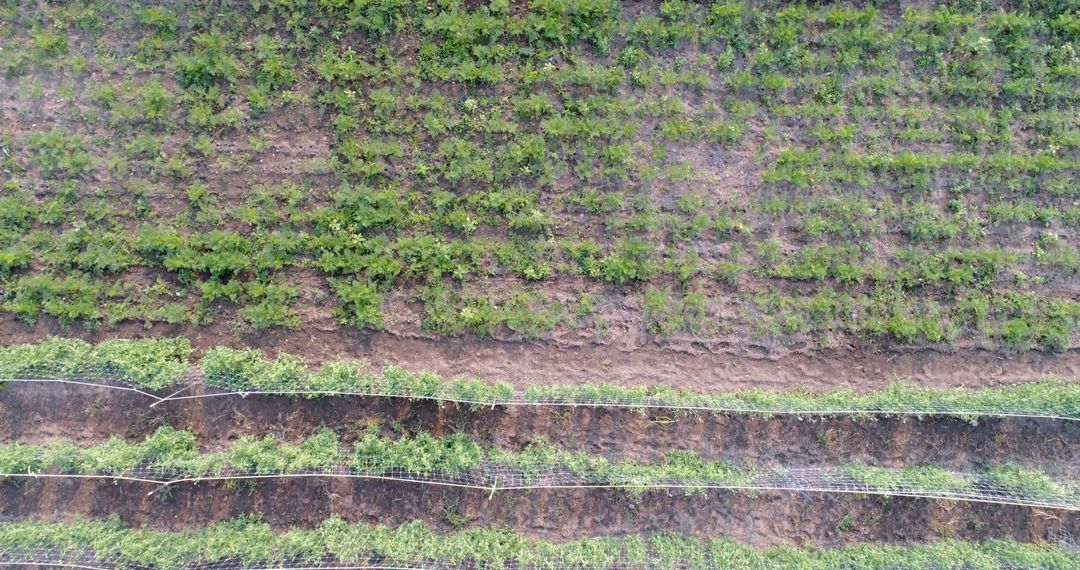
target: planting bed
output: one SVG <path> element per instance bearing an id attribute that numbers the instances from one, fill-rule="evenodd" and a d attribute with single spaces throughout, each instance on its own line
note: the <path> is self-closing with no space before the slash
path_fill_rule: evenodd
<path id="1" fill-rule="evenodd" d="M 202 447 L 219 448 L 244 435 L 274 435 L 285 441 L 298 442 L 322 425 L 330 426 L 347 445 L 353 443 L 370 422 L 381 422 L 389 435 L 393 429 L 442 435 L 458 433 L 516 450 L 541 437 L 563 448 L 603 454 L 612 458 L 655 459 L 672 450 L 693 450 L 706 459 L 752 460 L 756 463 L 794 467 L 820 467 L 856 460 L 891 468 L 929 463 L 956 470 L 968 470 L 1009 461 L 1068 477 L 1080 477 L 1080 422 L 1032 418 L 980 418 L 973 420 L 933 416 L 924 418 L 888 417 L 860 419 L 843 416 L 805 417 L 782 415 L 769 418 L 755 414 L 686 413 L 675 410 L 635 410 L 601 407 L 505 406 L 477 408 L 398 398 L 328 397 L 317 399 L 256 394 L 173 401 L 157 404 L 136 393 L 108 388 L 39 382 L 7 384 L 0 392 L 0 443 L 43 443 L 60 437 L 81 445 L 99 443 L 115 435 L 135 443 L 162 425 L 193 431 Z"/>
<path id="2" fill-rule="evenodd" d="M 1080 568 L 1080 164 L 1080 7 L 1066 0 L 820 3 L 639 0 L 257 0 L 11 2 L 0 2 L 0 567 L 189 570 L 277 568 L 551 568 L 1044 568 Z"/>
<path id="3" fill-rule="evenodd" d="M 405 483 L 320 478 L 260 481 L 253 485 L 207 482 L 175 485 L 164 491 L 153 485 L 105 481 L 39 480 L 4 486 L 3 516 L 14 519 L 53 518 L 55 512 L 98 519 L 117 513 L 128 523 L 163 529 L 185 529 L 258 512 L 275 528 L 311 527 L 332 513 L 354 522 L 385 523 L 418 519 L 441 531 L 506 525 L 527 537 L 563 541 L 596 536 L 620 536 L 670 531 L 702 538 L 726 536 L 758 546 L 811 544 L 824 547 L 879 541 L 885 543 L 930 542 L 946 538 L 973 540 L 1007 538 L 1023 542 L 1054 543 L 1064 530 L 1075 536 L 1080 529 L 1080 515 L 1046 509 L 914 499 L 762 492 L 751 495 L 718 491 L 687 495 L 682 492 L 645 494 L 639 498 L 619 490 L 537 490 L 526 492 L 501 492 L 492 497 L 490 491 L 434 487 Z"/>
<path id="4" fill-rule="evenodd" d="M 1080 531 L 1080 512 L 1070 507 L 1009 505 L 1016 495 L 955 500 L 934 499 L 941 493 L 911 497 L 901 487 L 861 488 L 858 494 L 821 486 L 799 469 L 850 469 L 858 464 L 897 469 L 933 466 L 957 473 L 978 473 L 1008 465 L 1039 471 L 1060 483 L 1075 479 L 1080 422 L 1066 419 L 933 414 L 921 416 L 728 413 L 658 408 L 506 404 L 483 406 L 395 397 L 246 394 L 217 395 L 204 384 L 220 372 L 204 358 L 196 383 L 188 386 L 191 370 L 154 357 L 153 346 L 134 343 L 141 350 L 85 353 L 83 365 L 94 359 L 127 381 L 110 386 L 42 381 L 8 382 L 0 392 L 3 444 L 41 445 L 65 440 L 87 450 L 117 435 L 135 445 L 165 425 L 191 432 L 201 453 L 220 451 L 270 435 L 281 444 L 299 445 L 320 426 L 327 426 L 346 449 L 361 445 L 374 434 L 389 441 L 422 435 L 462 437 L 511 452 L 529 451 L 540 438 L 559 448 L 619 462 L 663 463 L 671 451 L 690 451 L 705 461 L 726 461 L 745 469 L 792 473 L 781 490 L 689 490 L 676 487 L 687 481 L 630 484 L 632 488 L 543 488 L 566 477 L 531 479 L 539 488 L 507 489 L 495 479 L 385 471 L 308 471 L 225 471 L 230 480 L 208 479 L 167 484 L 127 479 L 79 478 L 61 475 L 107 473 L 64 469 L 57 464 L 27 469 L 41 476 L 10 477 L 3 485 L 5 507 L 0 515 L 9 519 L 119 516 L 130 524 L 177 531 L 258 512 L 274 528 L 311 527 L 332 513 L 352 522 L 385 523 L 387 511 L 397 520 L 419 520 L 438 533 L 462 527 L 504 525 L 530 539 L 564 541 L 599 535 L 621 536 L 673 532 L 701 538 L 728 536 L 755 546 L 814 544 L 824 548 L 864 542 L 895 543 L 999 539 L 1053 544 Z M 48 352 L 56 357 L 53 376 L 75 378 L 60 351 L 16 347 L 3 356 L 8 376 L 20 376 L 11 355 Z M 142 393 L 127 388 L 135 377 L 146 382 L 171 367 L 175 380 L 169 387 Z M 142 468 L 114 475 L 167 481 L 186 478 L 183 473 L 158 475 Z M 267 377 L 282 370 L 247 360 Z M 179 385 L 183 399 L 157 400 L 150 395 L 175 396 Z M 623 485 L 614 480 L 598 480 L 600 485 Z"/>

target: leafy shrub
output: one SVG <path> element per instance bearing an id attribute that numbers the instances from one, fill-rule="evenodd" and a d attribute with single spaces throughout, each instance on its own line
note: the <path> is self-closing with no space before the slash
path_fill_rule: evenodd
<path id="1" fill-rule="evenodd" d="M 0 347 L 0 377 L 13 378 L 48 378 L 81 379 L 85 378 L 127 381 L 148 389 L 159 389 L 181 380 L 187 374 L 192 347 L 186 338 L 156 338 L 136 340 L 114 339 L 93 345 L 77 339 L 66 339 L 53 337 L 39 343 Z"/>
<path id="2" fill-rule="evenodd" d="M 1006 464 L 992 467 L 989 472 L 990 478 L 998 484 L 1014 492 L 1019 491 L 1030 497 L 1052 500 L 1066 495 L 1068 493 L 1043 472 L 1022 467 L 1013 463 Z"/>
<path id="3" fill-rule="evenodd" d="M 526 33 L 531 41 L 541 40 L 553 42 L 565 46 L 576 40 L 587 40 L 601 53 L 606 53 L 616 24 L 615 18 L 620 7 L 618 0 L 536 0 L 529 3 L 529 10 L 525 17 L 525 25 Z"/>
<path id="4" fill-rule="evenodd" d="M 4 309 L 18 315 L 29 324 L 33 324 L 42 313 L 56 316 L 62 327 L 68 327 L 79 319 L 91 325 L 102 319 L 105 314 L 103 303 L 106 291 L 105 285 L 101 282 L 78 275 L 72 275 L 60 278 L 44 275 L 20 276 L 14 283 L 9 284 L 6 291 L 7 298 L 2 305 Z"/>
<path id="5" fill-rule="evenodd" d="M 62 30 L 55 30 L 44 28 L 36 27 L 31 32 L 30 36 L 31 52 L 33 59 L 39 64 L 43 64 L 53 59 L 66 54 L 68 50 L 68 44 L 67 39 Z"/>
<path id="6" fill-rule="evenodd" d="M 644 281 L 655 275 L 658 271 L 654 261 L 654 250 L 652 244 L 640 238 L 633 237 L 621 240 L 615 247 L 614 251 L 600 260 L 599 265 L 602 279 L 619 284 L 631 281 Z"/>
<path id="7" fill-rule="evenodd" d="M 678 332 L 686 332 L 700 336 L 704 331 L 706 324 L 707 310 L 705 297 L 703 293 L 699 291 L 687 293 L 680 298 L 674 295 L 670 287 L 662 289 L 649 289 L 645 291 L 643 313 L 647 330 L 663 337 L 671 336 Z"/>
<path id="8" fill-rule="evenodd" d="M 54 522 L 27 520 L 0 524 L 0 545 L 10 549 L 82 552 L 93 549 L 101 557 L 114 558 L 123 564 L 175 570 L 186 564 L 204 564 L 223 559 L 234 559 L 248 565 L 296 558 L 306 560 L 334 559 L 348 565 L 366 563 L 374 551 L 396 566 L 456 564 L 466 552 L 481 566 L 559 568 L 575 566 L 601 569 L 614 568 L 613 560 L 659 560 L 676 567 L 721 567 L 735 563 L 748 568 L 789 567 L 891 567 L 898 561 L 917 561 L 925 567 L 1050 568 L 1075 568 L 1080 557 L 1063 546 L 996 540 L 977 542 L 950 540 L 927 544 L 862 544 L 823 549 L 776 546 L 762 549 L 726 538 L 706 540 L 675 533 L 555 542 L 531 539 L 503 528 L 472 527 L 447 533 L 431 530 L 419 519 L 392 527 L 383 525 L 351 524 L 334 515 L 310 528 L 294 528 L 279 533 L 257 517 L 240 517 L 195 530 L 161 531 L 128 526 L 114 516 L 107 519 Z"/>
<path id="9" fill-rule="evenodd" d="M 265 283 L 257 281 L 244 284 L 244 289 L 248 296 L 254 303 L 240 308 L 240 315 L 250 326 L 256 329 L 263 329 L 278 326 L 293 328 L 299 328 L 299 319 L 291 307 L 297 295 L 296 287 L 273 283 Z"/>
<path id="10" fill-rule="evenodd" d="M 229 39 L 220 33 L 203 33 L 194 36 L 195 49 L 191 53 L 179 53 L 175 59 L 177 78 L 180 84 L 187 89 L 192 87 L 204 89 L 212 87 L 219 81 L 234 82 L 237 78 L 240 68 L 239 64 L 228 51 Z"/>
<path id="11" fill-rule="evenodd" d="M 41 169 L 43 176 L 50 178 L 66 176 L 77 176 L 87 171 L 91 164 L 91 157 L 86 148 L 86 143 L 80 135 L 73 133 L 67 133 L 59 127 L 55 127 L 49 132 L 32 132 L 26 137 L 32 153 L 32 159 Z"/>
<path id="12" fill-rule="evenodd" d="M 216 347 L 206 351 L 199 364 L 207 381 L 220 386 L 231 387 L 241 390 L 254 388 L 264 390 L 294 383 L 308 371 L 302 358 L 282 353 L 273 360 L 266 360 L 260 351 L 255 349 L 236 350 L 224 347 Z"/>
<path id="13" fill-rule="evenodd" d="M 417 16 L 425 4 L 411 0 L 372 0 L 366 1 L 344 0 L 318 0 L 321 6 L 339 14 L 344 18 L 350 28 L 358 29 L 373 35 L 387 34 L 402 26 L 407 21 Z"/>
<path id="14" fill-rule="evenodd" d="M 373 283 L 356 280 L 332 280 L 331 284 L 335 292 L 344 304 L 335 311 L 340 322 L 361 328 L 368 327 L 379 329 L 383 329 L 383 316 L 382 311 L 383 297 Z"/>

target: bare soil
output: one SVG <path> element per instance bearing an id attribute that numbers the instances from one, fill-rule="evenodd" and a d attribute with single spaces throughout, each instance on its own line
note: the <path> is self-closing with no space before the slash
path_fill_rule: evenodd
<path id="1" fill-rule="evenodd" d="M 379 420 L 388 436 L 396 430 L 423 431 L 443 435 L 462 431 L 479 440 L 512 449 L 521 449 L 539 436 L 564 448 L 602 454 L 612 459 L 659 460 L 667 450 L 690 449 L 711 460 L 749 461 L 761 465 L 795 467 L 830 466 L 858 460 L 878 466 L 898 467 L 931 463 L 955 470 L 975 470 L 1006 462 L 1036 467 L 1062 478 L 1080 478 L 1080 422 L 1011 418 L 982 418 L 974 422 L 942 417 L 920 419 L 884 418 L 875 421 L 838 417 L 806 419 L 790 416 L 765 417 L 737 414 L 678 414 L 661 410 L 642 412 L 622 409 L 507 406 L 471 410 L 466 407 L 384 398 L 336 397 L 313 400 L 275 396 L 230 396 L 165 402 L 151 408 L 152 399 L 131 392 L 53 383 L 11 383 L 0 390 L 0 442 L 42 442 L 54 439 L 72 440 L 83 445 L 101 442 L 116 434 L 138 442 L 162 424 L 197 432 L 201 447 L 218 450 L 244 434 L 272 434 L 286 441 L 299 441 L 323 425 L 333 428 L 348 445 L 370 423 Z"/>
<path id="2" fill-rule="evenodd" d="M 898 498 L 889 499 L 851 495 L 710 492 L 696 495 L 651 493 L 638 497 L 622 491 L 587 489 L 492 493 L 484 491 L 401 483 L 326 478 L 320 479 L 265 480 L 253 485 L 231 485 L 208 481 L 197 485 L 178 484 L 166 490 L 139 483 L 60 479 L 0 482 L 0 520 L 40 519 L 67 520 L 75 516 L 102 517 L 115 513 L 128 523 L 163 529 L 177 529 L 217 522 L 245 514 L 260 513 L 275 527 L 314 526 L 332 513 L 354 522 L 391 524 L 417 518 L 442 531 L 469 526 L 501 525 L 534 538 L 560 541 L 591 536 L 673 531 L 701 537 L 729 536 L 756 546 L 813 544 L 828 547 L 864 541 L 906 542 L 951 538 L 975 540 L 1004 537 L 1026 542 L 1050 541 L 1061 531 L 1080 534 L 1080 514 L 1031 508 Z"/>
<path id="3" fill-rule="evenodd" d="M 305 328 L 242 332 L 220 324 L 208 327 L 155 326 L 148 328 L 136 323 L 123 323 L 111 329 L 86 330 L 77 326 L 66 332 L 53 319 L 43 318 L 31 329 L 7 315 L 0 319 L 0 344 L 29 343 L 60 334 L 98 342 L 106 339 L 172 335 L 187 336 L 199 350 L 222 345 L 239 348 L 256 347 L 271 355 L 282 352 L 300 355 L 313 364 L 336 358 L 360 358 L 375 366 L 394 364 L 413 371 L 432 371 L 447 377 L 462 375 L 490 380 L 505 380 L 519 387 L 534 384 L 610 383 L 625 386 L 662 384 L 690 390 L 711 391 L 762 388 L 781 390 L 804 388 L 815 391 L 843 388 L 864 392 L 882 388 L 900 379 L 925 387 L 997 386 L 1054 376 L 1080 378 L 1080 349 L 1056 353 L 1035 351 L 1016 353 L 976 349 L 959 349 L 947 352 L 934 349 L 871 350 L 866 348 L 781 350 L 764 345 L 688 342 L 683 347 L 669 342 L 662 345 L 647 339 L 632 347 L 588 342 L 504 341 L 471 337 L 435 338 L 338 329 Z"/>

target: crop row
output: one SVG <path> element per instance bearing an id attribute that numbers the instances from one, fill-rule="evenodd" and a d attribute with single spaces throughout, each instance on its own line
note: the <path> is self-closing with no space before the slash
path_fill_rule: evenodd
<path id="1" fill-rule="evenodd" d="M 79 322 L 91 328 L 128 321 L 196 325 L 212 324 L 225 306 L 234 308 L 243 328 L 300 327 L 299 311 L 309 302 L 288 279 L 289 273 L 319 268 L 319 293 L 332 297 L 335 324 L 367 329 L 386 329 L 387 301 L 399 292 L 422 303 L 421 325 L 431 333 L 542 337 L 558 327 L 603 331 L 607 317 L 596 285 L 568 299 L 543 292 L 544 281 L 557 275 L 584 275 L 610 285 L 626 285 L 628 300 L 641 307 L 637 317 L 643 329 L 666 338 L 683 332 L 710 339 L 736 325 L 757 337 L 781 339 L 794 334 L 826 336 L 835 332 L 861 339 L 888 339 L 903 343 L 951 343 L 971 341 L 1020 349 L 1066 350 L 1080 322 L 1080 305 L 1054 289 L 1077 274 L 1080 263 L 1076 250 L 1055 233 L 1043 236 L 1028 254 L 988 248 L 904 249 L 888 259 L 872 254 L 873 243 L 819 244 L 788 250 L 777 238 L 764 238 L 750 251 L 736 244 L 722 260 L 702 260 L 698 252 L 656 254 L 657 243 L 643 238 L 625 238 L 606 248 L 592 241 L 521 241 L 511 245 L 490 241 L 443 240 L 432 235 L 365 242 L 350 234 L 327 235 L 312 241 L 302 233 L 274 232 L 256 237 L 218 231 L 188 237 L 161 228 L 141 231 L 136 249 L 127 235 L 78 230 L 57 236 L 34 233 L 26 240 L 48 239 L 39 246 L 13 242 L 0 261 L 16 272 L 7 280 L 1 308 L 31 325 L 44 315 L 55 317 L 64 328 Z M 166 277 L 144 287 L 112 277 L 135 268 L 162 268 Z M 532 284 L 512 293 L 492 290 L 484 281 L 499 272 Z M 52 271 L 23 273 L 36 258 L 57 263 Z M 719 318 L 722 307 L 733 301 L 738 314 L 732 319 Z M 920 226 L 919 232 L 957 231 Z"/>
<path id="2" fill-rule="evenodd" d="M 913 56 L 919 76 L 939 79 L 940 94 L 976 100 L 995 96 L 1046 101 L 1070 97 L 1069 92 L 1033 80 L 1036 76 L 1058 81 L 1074 76 L 1067 54 L 1039 50 L 1043 42 L 1068 42 L 1076 37 L 1076 16 L 1063 6 L 1039 5 L 1035 14 L 1022 11 L 983 13 L 978 9 L 909 9 L 899 21 L 870 8 L 789 6 L 757 8 L 748 4 L 720 2 L 705 6 L 675 0 L 635 17 L 624 13 L 621 1 L 609 0 L 585 3 L 533 2 L 520 14 L 511 14 L 509 1 L 471 8 L 420 1 L 358 6 L 339 2 L 260 3 L 252 10 L 221 11 L 220 17 L 250 25 L 252 21 L 267 27 L 284 20 L 292 27 L 298 44 L 309 46 L 326 39 L 326 27 L 338 33 L 360 32 L 377 41 L 395 33 L 417 35 L 424 43 L 418 63 L 422 79 L 480 84 L 519 80 L 532 81 L 554 73 L 514 74 L 522 46 L 545 55 L 587 41 L 597 55 L 606 56 L 614 43 L 625 45 L 617 60 L 632 71 L 649 52 L 661 53 L 694 45 L 721 50 L 729 68 L 735 59 L 748 61 L 747 67 L 776 74 L 770 81 L 737 83 L 747 89 L 777 92 L 790 85 L 782 75 L 806 68 L 823 73 L 856 69 L 887 70 L 899 51 Z M 207 88 L 221 81 L 234 81 L 246 71 L 257 78 L 260 90 L 247 96 L 257 103 L 272 99 L 273 91 L 296 80 L 289 70 L 290 59 L 263 41 L 252 69 L 245 69 L 221 36 L 202 34 L 176 62 L 178 81 L 188 87 Z M 166 8 L 141 7 L 125 19 L 108 10 L 54 11 L 54 18 L 75 22 L 88 34 L 100 33 L 107 19 L 121 19 L 113 25 L 138 26 L 154 39 L 138 53 L 144 63 L 156 63 L 173 48 L 178 31 L 200 21 L 180 23 L 177 12 Z M 67 51 L 66 37 L 50 29 L 34 29 L 33 44 L 6 56 L 0 70 L 23 74 L 31 62 L 64 66 L 56 57 Z M 375 78 L 379 69 L 348 61 L 322 65 L 322 75 Z M 589 82 L 601 88 L 630 75 L 620 68 L 615 75 L 598 70 L 561 77 L 568 81 Z"/>
<path id="3" fill-rule="evenodd" d="M 792 568 L 827 570 L 850 568 L 886 568 L 916 570 L 961 567 L 982 570 L 1006 568 L 1053 569 L 1080 566 L 1080 555 L 1062 547 L 993 540 L 977 543 L 949 540 L 928 544 L 901 546 L 863 544 L 831 549 L 779 546 L 761 550 L 724 538 L 704 540 L 672 533 L 644 537 L 596 537 L 561 543 L 532 540 L 504 529 L 476 528 L 438 535 L 417 520 L 396 527 L 350 524 L 338 518 L 329 518 L 311 530 L 293 529 L 278 533 L 254 516 L 224 522 L 198 530 L 167 532 L 128 527 L 115 518 L 102 521 L 77 520 L 65 523 L 27 521 L 0 523 L 0 562 L 20 551 L 51 551 L 68 558 L 91 552 L 97 559 L 116 564 L 140 564 L 159 570 L 178 570 L 232 562 L 246 567 L 288 560 L 295 566 L 322 564 L 329 558 L 341 564 L 368 564 L 372 567 L 420 565 L 439 568 L 611 569 L 633 567 L 664 569 L 719 569 L 762 570 Z"/>
<path id="4" fill-rule="evenodd" d="M 403 295 L 423 302 L 422 326 L 438 334 L 542 336 L 561 326 L 605 332 L 609 315 L 596 290 L 643 284 L 639 327 L 654 334 L 710 337 L 736 330 L 760 337 L 838 342 L 833 336 L 915 343 L 965 342 L 1058 350 L 1071 346 L 1080 308 L 1052 287 L 1080 271 L 1080 256 L 1063 238 L 1080 219 L 1075 199 L 1077 132 L 1070 112 L 1076 101 L 1076 14 L 1052 2 L 991 10 L 984 6 L 913 8 L 898 16 L 872 7 L 665 3 L 653 8 L 607 0 L 583 6 L 563 2 L 472 6 L 418 1 L 365 5 L 305 2 L 170 7 L 138 3 L 123 11 L 103 1 L 2 10 L 0 69 L 10 75 L 26 129 L 0 140 L 5 174 L 0 221 L 0 274 L 5 278 L 2 309 L 30 322 L 49 314 L 63 325 L 125 322 L 205 325 L 224 315 L 253 328 L 299 326 L 307 302 L 288 272 L 319 270 L 320 293 L 335 298 L 338 325 L 380 329 L 386 304 Z M 277 163 L 275 128 L 264 116 L 307 116 L 328 132 L 288 132 L 288 138 L 331 140 L 279 188 L 259 185 L 283 178 L 262 163 Z M 745 173 L 765 194 L 713 200 L 717 185 L 735 170 Z M 587 276 L 590 290 L 568 301 L 542 291 L 555 277 Z M 488 288 L 489 276 L 511 277 L 536 288 L 509 295 Z M 873 243 L 883 232 L 901 233 L 913 247 L 897 253 Z M 47 93 L 63 110 L 36 116 Z M 718 318 L 729 305 L 734 286 L 739 316 Z M 116 54 L 86 49 L 107 37 Z M 150 283 L 128 281 L 144 269 L 153 269 Z M 832 242 L 855 235 L 866 239 L 856 247 Z M 791 193 L 826 195 L 800 203 Z M 1000 244 L 1016 242 L 1033 251 L 1017 252 Z M 807 235 L 819 242 L 792 251 Z"/>
<path id="5" fill-rule="evenodd" d="M 641 491 L 657 488 L 785 489 L 811 491 L 831 491 L 924 496 L 1078 509 L 1080 488 L 1073 482 L 1057 481 L 1041 471 L 1010 463 L 994 466 L 981 473 L 955 473 L 930 465 L 892 469 L 850 463 L 834 469 L 798 470 L 757 468 L 726 461 L 706 461 L 693 451 L 669 451 L 660 462 L 614 461 L 587 452 L 568 452 L 538 440 L 520 452 L 485 446 L 462 433 L 440 437 L 422 433 L 392 439 L 379 435 L 380 425 L 371 423 L 360 435 L 352 449 L 345 448 L 335 433 L 324 427 L 298 445 L 281 442 L 271 435 L 263 437 L 243 436 L 223 451 L 202 452 L 197 448 L 195 434 L 163 425 L 141 443 L 129 443 L 115 437 L 104 443 L 82 448 L 61 440 L 44 445 L 8 444 L 0 446 L 0 473 L 7 477 L 47 474 L 102 475 L 170 483 L 185 480 L 314 474 L 400 478 L 493 489 L 516 489 L 552 486 L 608 486 Z"/>
<path id="6" fill-rule="evenodd" d="M 996 388 L 968 389 L 920 388 L 897 383 L 885 390 L 860 394 L 847 390 L 813 393 L 802 391 L 779 392 L 760 390 L 726 393 L 699 393 L 660 386 L 623 387 L 604 384 L 532 385 L 519 389 L 504 381 L 492 382 L 466 378 L 445 379 L 433 373 L 413 373 L 390 365 L 377 374 L 366 373 L 363 363 L 356 361 L 331 361 L 313 369 L 301 358 L 284 353 L 268 360 L 259 350 L 218 347 L 207 350 L 194 369 L 188 340 L 162 338 L 138 340 L 115 339 L 93 345 L 77 339 L 52 338 L 38 343 L 0 347 L 0 379 L 41 379 L 72 380 L 129 385 L 152 391 L 185 385 L 197 370 L 205 385 L 229 394 L 266 393 L 315 398 L 349 394 L 434 400 L 472 406 L 527 404 L 614 406 L 642 409 L 649 407 L 723 412 L 794 413 L 807 416 L 846 413 L 861 417 L 895 414 L 940 414 L 967 417 L 983 415 L 1030 415 L 1080 419 L 1080 383 L 1049 380 Z"/>

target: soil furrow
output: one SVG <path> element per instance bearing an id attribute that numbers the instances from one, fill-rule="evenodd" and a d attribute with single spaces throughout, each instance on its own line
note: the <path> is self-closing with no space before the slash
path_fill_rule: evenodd
<path id="1" fill-rule="evenodd" d="M 418 518 L 443 531 L 470 525 L 502 525 L 533 538 L 566 540 L 588 536 L 674 531 L 701 537 L 726 535 L 761 547 L 775 544 L 835 546 L 862 541 L 906 542 L 954 538 L 969 540 L 1008 538 L 1028 542 L 1050 541 L 1062 531 L 1080 535 L 1080 513 L 1021 507 L 916 499 L 786 492 L 736 493 L 717 491 L 691 494 L 655 492 L 638 496 L 624 491 L 587 489 L 491 493 L 487 491 L 437 487 L 405 483 L 318 478 L 312 479 L 271 479 L 252 484 L 205 482 L 196 485 L 178 484 L 166 489 L 140 483 L 62 479 L 11 481 L 0 483 L 0 519 L 9 521 L 30 518 L 65 520 L 75 516 L 104 517 L 114 513 L 130 524 L 171 530 L 217 522 L 242 515 L 260 513 L 274 527 L 313 526 L 332 513 L 352 522 L 393 524 Z"/>
<path id="2" fill-rule="evenodd" d="M 804 418 L 777 415 L 771 418 L 745 414 L 674 414 L 669 411 L 642 412 L 622 409 L 513 406 L 477 409 L 385 398 L 333 397 L 314 400 L 276 396 L 220 397 L 166 402 L 150 408 L 151 399 L 130 392 L 54 383 L 12 383 L 0 390 L 0 442 L 40 443 L 61 438 L 85 446 L 118 434 L 131 441 L 140 441 L 163 423 L 195 432 L 204 449 L 218 449 L 245 434 L 272 434 L 283 440 L 298 442 L 323 425 L 333 428 L 345 443 L 350 445 L 369 423 L 379 421 L 388 435 L 396 431 L 427 431 L 440 436 L 462 431 L 471 437 L 511 449 L 521 449 L 539 437 L 564 448 L 602 454 L 612 459 L 658 460 L 665 452 L 678 449 L 694 450 L 708 460 L 725 459 L 796 468 L 826 466 L 860 460 L 876 466 L 897 467 L 930 463 L 953 470 L 968 471 L 1008 462 L 1035 467 L 1062 478 L 1080 478 L 1080 422 L 1013 418 L 982 418 L 967 421 L 949 417 L 855 419 L 848 417 Z"/>

